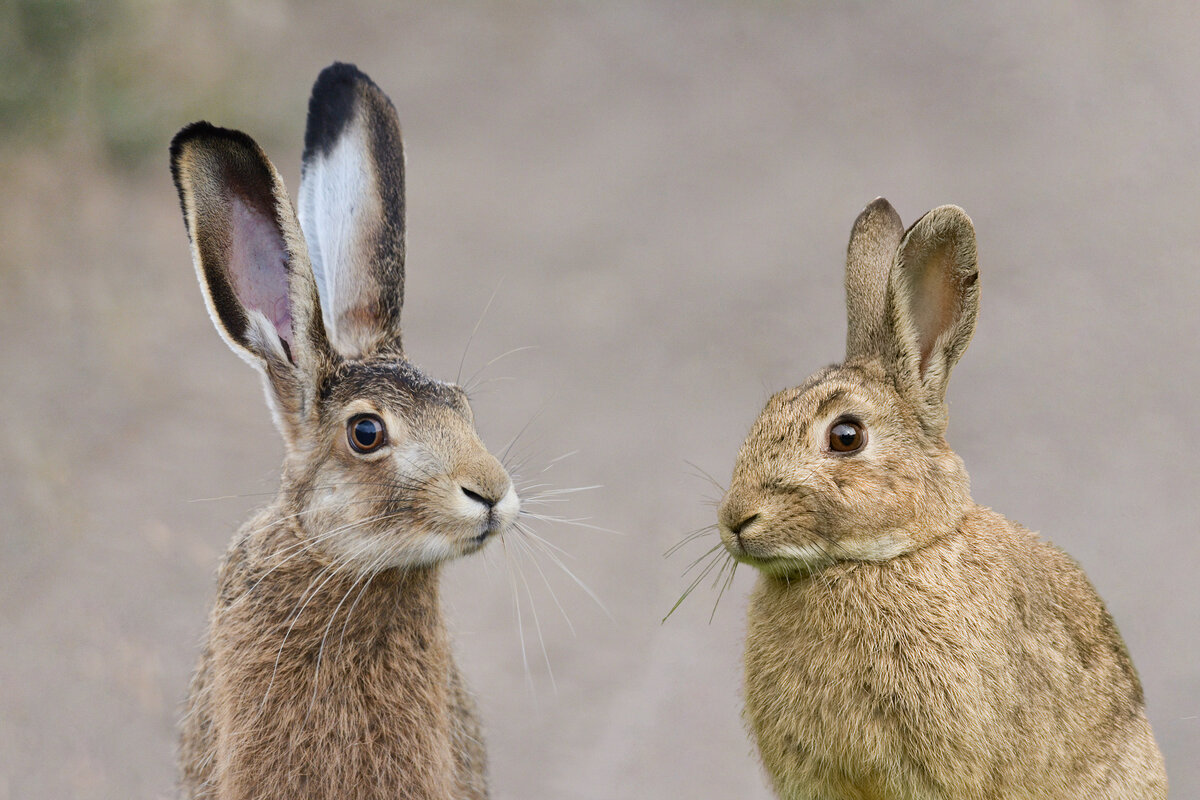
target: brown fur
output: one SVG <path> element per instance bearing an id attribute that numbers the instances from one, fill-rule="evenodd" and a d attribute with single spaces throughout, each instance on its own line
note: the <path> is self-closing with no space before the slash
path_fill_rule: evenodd
<path id="1" fill-rule="evenodd" d="M 219 575 L 220 595 L 212 613 L 208 643 L 192 685 L 183 732 L 184 784 L 192 797 L 286 798 L 486 798 L 482 777 L 485 765 L 471 703 L 461 688 L 438 601 L 438 568 L 382 571 L 365 584 L 362 574 L 337 575 L 305 604 L 301 600 L 328 575 L 318 559 L 299 558 L 283 564 L 285 551 L 299 544 L 301 533 L 269 510 L 247 525 L 230 551 Z M 276 571 L 250 591 L 272 566 Z"/>
<path id="2" fill-rule="evenodd" d="M 1147 722 L 1141 685 L 1112 619 L 1077 563 L 1033 533 L 972 502 L 965 467 L 944 441 L 946 381 L 972 334 L 979 297 L 973 228 L 965 214 L 952 207 L 937 208 L 904 234 L 890 205 L 879 199 L 861 215 L 852 234 L 847 263 L 848 355 L 846 363 L 820 371 L 803 386 L 771 397 L 743 446 L 719 514 L 722 539 L 733 556 L 761 572 L 750 606 L 746 650 L 746 716 L 777 794 L 789 800 L 868 800 L 932 798 L 1164 798 L 1167 790 L 1162 760 Z M 867 429 L 866 444 L 855 453 L 835 453 L 828 444 L 830 428 L 848 418 Z"/>
<path id="3" fill-rule="evenodd" d="M 260 370 L 287 451 L 277 499 L 242 528 L 223 561 L 203 654 L 192 682 L 180 753 L 184 797 L 226 800 L 325 798 L 431 800 L 480 800 L 487 797 L 486 758 L 474 706 L 455 665 L 437 593 L 442 561 L 475 552 L 511 527 L 520 506 L 508 474 L 477 437 L 464 391 L 428 378 L 404 358 L 400 337 L 403 277 L 402 157 L 384 145 L 399 147 L 399 125 L 385 96 L 352 66 L 335 65 L 319 77 L 310 110 L 305 167 L 322 176 L 308 197 L 308 225 L 326 235 L 322 282 L 313 275 L 307 241 L 277 172 L 250 137 L 201 123 L 185 128 L 172 143 L 172 164 L 202 290 L 216 326 L 233 349 Z M 387 432 L 377 449 L 356 450 L 349 436 L 361 415 L 372 415 Z M 399 207 L 354 201 L 363 190 L 371 197 L 402 198 Z M 327 334 L 324 319 L 340 320 L 343 351 Z M 330 207 L 330 198 L 349 199 L 350 208 Z M 328 151 L 354 156 L 322 163 Z"/>

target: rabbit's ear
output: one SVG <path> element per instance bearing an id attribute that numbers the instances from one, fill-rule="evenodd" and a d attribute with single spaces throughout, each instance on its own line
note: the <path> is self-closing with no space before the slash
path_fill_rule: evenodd
<path id="1" fill-rule="evenodd" d="M 886 199 L 879 197 L 866 207 L 855 221 L 847 249 L 845 287 L 848 322 L 847 339 L 847 360 L 882 353 L 888 334 L 886 310 L 889 273 L 904 232 L 900 216 Z"/>
<path id="2" fill-rule="evenodd" d="M 336 63 L 321 72 L 314 85 L 309 105 L 299 198 L 299 219 L 307 243 L 320 298 L 325 330 L 334 349 L 346 358 L 362 358 L 386 346 L 400 350 L 400 317 L 403 300 L 405 240 L 404 210 L 404 161 L 399 120 L 391 101 L 369 78 L 352 65 Z"/>
<path id="3" fill-rule="evenodd" d="M 962 209 L 948 205 L 932 210 L 914 224 L 905 235 L 897 251 L 888 286 L 888 305 L 894 345 L 887 354 L 898 377 L 914 394 L 924 424 L 932 430 L 945 429 L 944 399 L 950 372 L 967 347 L 974 331 L 979 303 L 979 290 L 975 231 L 970 219 Z"/>
<path id="4" fill-rule="evenodd" d="M 171 142 L 171 166 L 192 248 L 193 260 L 209 312 L 219 332 L 235 352 L 265 373 L 274 392 L 268 394 L 279 422 L 296 422 L 306 373 L 313 373 L 328 353 L 303 236 L 280 176 L 257 144 L 246 134 L 199 122 L 182 129 Z M 289 426 L 279 425 L 287 436 Z"/>

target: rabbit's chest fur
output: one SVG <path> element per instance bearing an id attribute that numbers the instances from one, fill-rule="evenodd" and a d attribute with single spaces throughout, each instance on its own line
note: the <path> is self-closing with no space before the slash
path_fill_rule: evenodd
<path id="1" fill-rule="evenodd" d="M 218 595 L 182 734 L 186 796 L 201 798 L 486 798 L 482 772 L 484 759 L 469 695 L 461 688 L 439 607 L 436 570 L 380 573 L 368 583 L 301 556 L 286 562 L 285 532 L 241 534 L 230 549 L 220 574 Z"/>
<path id="2" fill-rule="evenodd" d="M 751 601 L 746 653 L 746 714 L 777 790 L 783 798 L 837 798 L 1166 797 L 1151 786 L 1134 787 L 1106 765 L 1154 758 L 1138 682 L 1106 610 L 1078 567 L 1066 555 L 988 510 L 975 509 L 954 534 L 912 554 L 884 563 L 844 563 L 789 580 L 761 577 Z"/>

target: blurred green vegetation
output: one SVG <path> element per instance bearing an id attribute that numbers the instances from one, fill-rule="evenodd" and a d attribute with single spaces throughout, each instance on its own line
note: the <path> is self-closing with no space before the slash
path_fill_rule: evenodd
<path id="1" fill-rule="evenodd" d="M 273 130 L 276 109 L 263 101 L 262 84 L 247 77 L 261 73 L 263 34 L 235 0 L 0 0 L 0 145 L 43 149 L 66 145 L 73 151 L 84 147 L 118 169 L 132 169 L 163 157 L 167 141 L 178 127 L 200 116 Z"/>

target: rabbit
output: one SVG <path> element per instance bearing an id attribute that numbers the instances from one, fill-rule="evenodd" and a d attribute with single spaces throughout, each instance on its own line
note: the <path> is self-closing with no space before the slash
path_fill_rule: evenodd
<path id="1" fill-rule="evenodd" d="M 758 577 L 749 604 L 744 659 L 744 714 L 776 794 L 788 800 L 1142 799 L 1166 797 L 1164 764 L 1146 717 L 1142 686 L 1111 616 L 1076 561 L 1029 530 L 972 501 L 964 463 L 945 443 L 947 380 L 974 333 L 979 300 L 976 241 L 972 220 L 956 206 L 936 207 L 905 231 L 895 210 L 881 197 L 864 209 L 852 228 L 845 277 L 848 323 L 846 359 L 771 397 L 738 453 L 730 484 L 717 510 L 720 539 L 734 560 L 756 567 Z"/>
<path id="2" fill-rule="evenodd" d="M 405 248 L 404 164 L 399 120 L 389 98 L 355 66 L 336 63 L 322 71 L 311 90 L 297 214 L 275 167 L 247 134 L 199 122 L 183 128 L 170 145 L 171 166 L 205 303 L 218 331 L 230 347 L 263 375 L 267 401 L 286 448 L 277 497 L 239 530 L 224 558 L 201 659 L 192 681 L 181 733 L 181 793 L 187 798 L 388 798 L 476 800 L 487 797 L 486 757 L 474 704 L 457 670 L 439 600 L 440 564 L 476 552 L 514 527 L 521 504 L 509 474 L 478 438 L 465 391 L 427 376 L 406 359 L 401 340 Z"/>

